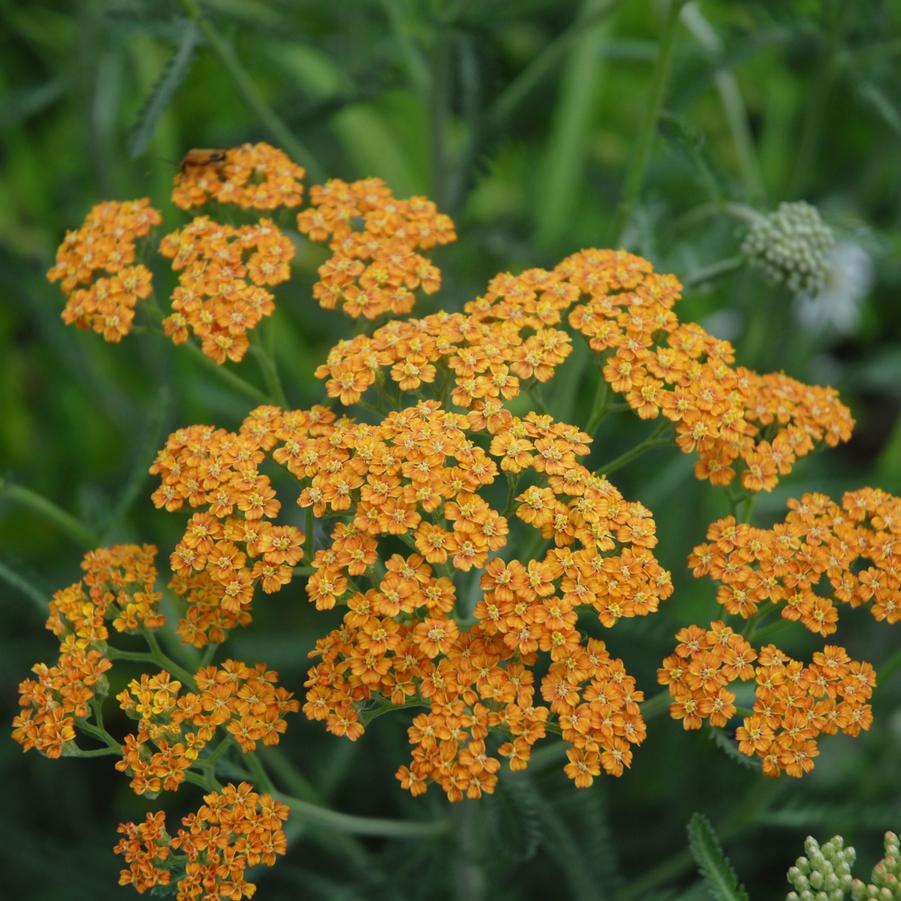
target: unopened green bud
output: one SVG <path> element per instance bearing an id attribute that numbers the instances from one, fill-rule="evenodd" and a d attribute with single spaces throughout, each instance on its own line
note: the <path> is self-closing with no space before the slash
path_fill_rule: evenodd
<path id="1" fill-rule="evenodd" d="M 742 245 L 742 250 L 752 266 L 760 271 L 769 282 L 776 284 L 783 284 L 796 293 L 814 294 L 824 287 L 829 273 L 828 254 L 834 243 L 832 231 L 822 220 L 816 208 L 804 201 L 781 203 L 776 211 L 759 219 L 753 224 Z"/>

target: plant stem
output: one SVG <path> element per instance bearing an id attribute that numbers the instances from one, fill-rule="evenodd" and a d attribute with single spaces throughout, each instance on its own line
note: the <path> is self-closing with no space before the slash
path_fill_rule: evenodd
<path id="1" fill-rule="evenodd" d="M 443 819 L 428 821 L 398 820 L 382 818 L 372 818 L 342 813 L 289 796 L 276 791 L 273 796 L 289 806 L 294 814 L 311 825 L 343 833 L 401 839 L 428 839 L 446 835 L 450 829 L 449 820 Z"/>
<path id="2" fill-rule="evenodd" d="M 826 36 L 825 46 L 813 78 L 813 83 L 804 93 L 804 107 L 805 115 L 797 145 L 797 154 L 785 194 L 790 200 L 802 192 L 813 168 L 812 163 L 814 155 L 819 148 L 820 138 L 829 95 L 839 68 L 839 51 L 844 27 L 849 15 L 855 8 L 855 3 L 841 2 L 835 4 L 833 18 Z"/>
<path id="3" fill-rule="evenodd" d="M 569 26 L 543 48 L 513 80 L 509 82 L 488 109 L 486 117 L 489 129 L 499 133 L 547 73 L 560 61 L 564 59 L 574 43 L 583 35 L 584 31 L 611 12 L 618 5 L 612 0 L 585 15 L 581 15 Z"/>
<path id="4" fill-rule="evenodd" d="M 669 689 L 665 688 L 640 704 L 640 711 L 642 716 L 646 721 L 655 717 L 667 711 L 672 699 Z"/>
<path id="5" fill-rule="evenodd" d="M 645 176 L 669 75 L 673 48 L 681 10 L 686 0 L 672 0 L 660 41 L 658 54 L 653 73 L 650 92 L 644 108 L 644 114 L 627 171 L 622 193 L 611 227 L 611 243 L 619 246 L 622 242 L 625 229 L 630 223 Z"/>
<path id="6" fill-rule="evenodd" d="M 477 834 L 477 825 L 480 814 L 478 809 L 479 801 L 467 798 L 457 805 L 453 813 L 454 833 L 457 840 L 457 849 L 451 864 L 452 890 L 452 897 L 461 901 L 481 901 L 485 894 L 485 873 L 479 861 L 479 854 Z"/>
<path id="7" fill-rule="evenodd" d="M 267 328 L 266 347 L 261 344 L 252 346 L 251 350 L 257 358 L 269 394 L 268 401 L 286 410 L 288 405 L 283 389 L 272 349 L 272 338 L 273 332 Z"/>
<path id="8" fill-rule="evenodd" d="M 66 756 L 85 758 L 108 756 L 120 756 L 120 752 L 114 748 L 110 747 L 108 748 L 98 748 L 89 750 L 85 750 L 80 748 L 71 749 L 66 752 Z"/>
<path id="9" fill-rule="evenodd" d="M 34 512 L 55 525 L 78 543 L 87 548 L 95 548 L 99 543 L 99 538 L 75 517 L 48 499 L 25 487 L 0 479 L 0 496 L 4 495 Z"/>
<path id="10" fill-rule="evenodd" d="M 585 432 L 593 437 L 599 425 L 608 413 L 610 395 L 609 386 L 604 377 L 603 373 L 599 373 L 599 380 L 593 405 L 591 414 L 585 428 Z"/>
<path id="11" fill-rule="evenodd" d="M 206 355 L 194 341 L 189 339 L 180 346 L 184 347 L 209 371 L 214 373 L 221 379 L 257 403 L 268 403 L 268 398 L 264 392 L 238 375 L 224 364 L 218 364 Z M 147 314 L 150 324 L 150 329 L 153 333 L 162 337 L 165 341 L 169 340 L 161 326 L 164 316 L 162 311 L 157 303 L 154 294 L 141 308 Z"/>
<path id="12" fill-rule="evenodd" d="M 745 258 L 741 256 L 735 256 L 721 260 L 695 271 L 682 281 L 683 288 L 692 288 L 718 279 L 745 266 Z"/>
<path id="13" fill-rule="evenodd" d="M 761 198 L 764 193 L 763 177 L 748 124 L 747 112 L 738 82 L 732 70 L 723 65 L 716 65 L 714 80 L 732 136 L 747 195 L 753 199 Z M 696 3 L 691 2 L 681 12 L 682 22 L 704 49 L 714 63 L 722 53 L 723 46 L 719 36 L 704 16 Z"/>
<path id="14" fill-rule="evenodd" d="M 0 563 L 0 578 L 14 588 L 18 590 L 32 601 L 41 615 L 46 616 L 48 607 L 48 599 L 44 592 L 43 592 L 24 578 L 1 562 Z"/>
<path id="15" fill-rule="evenodd" d="M 297 162 L 305 166 L 314 178 L 320 178 L 319 166 L 312 154 L 294 135 L 284 122 L 262 97 L 252 79 L 242 65 L 233 49 L 210 20 L 204 14 L 197 0 L 179 0 L 181 6 L 198 27 L 230 76 L 246 106 L 253 112 L 279 145 Z"/>
<path id="16" fill-rule="evenodd" d="M 616 471 L 651 449 L 664 446 L 670 444 L 669 439 L 661 441 L 661 437 L 671 424 L 665 418 L 656 429 L 643 441 L 631 449 L 598 468 L 596 474 L 606 476 Z"/>
<path id="17" fill-rule="evenodd" d="M 887 682 L 899 671 L 901 671 L 901 649 L 898 649 L 877 671 L 877 683 L 874 692 Z"/>
<path id="18" fill-rule="evenodd" d="M 781 619 L 779 621 L 771 624 L 762 629 L 756 630 L 752 628 L 749 634 L 748 638 L 755 637 L 758 642 L 764 639 L 783 631 L 791 625 L 793 621 L 789 620 Z"/>
<path id="19" fill-rule="evenodd" d="M 161 648 L 154 634 L 145 628 L 142 632 L 150 648 L 149 652 L 135 652 L 109 647 L 107 651 L 109 658 L 114 660 L 118 659 L 139 662 L 150 662 L 178 677 L 188 686 L 192 688 L 196 687 L 194 676 L 187 670 L 166 655 Z"/>

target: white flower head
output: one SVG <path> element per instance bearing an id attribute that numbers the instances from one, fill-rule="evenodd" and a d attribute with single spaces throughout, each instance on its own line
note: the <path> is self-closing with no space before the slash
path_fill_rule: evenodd
<path id="1" fill-rule="evenodd" d="M 833 246 L 827 257 L 828 270 L 824 284 L 819 291 L 799 294 L 796 309 L 798 319 L 805 327 L 819 331 L 830 331 L 843 335 L 852 333 L 858 325 L 864 301 L 869 292 L 873 277 L 873 262 L 869 253 L 861 245 L 848 241 L 840 241 Z"/>

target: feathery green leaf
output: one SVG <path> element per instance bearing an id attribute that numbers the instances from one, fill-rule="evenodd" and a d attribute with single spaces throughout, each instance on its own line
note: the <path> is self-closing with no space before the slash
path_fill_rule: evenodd
<path id="1" fill-rule="evenodd" d="M 171 103 L 176 92 L 184 80 L 194 60 L 199 39 L 199 32 L 195 23 L 191 21 L 186 23 L 178 46 L 141 108 L 129 138 L 128 151 L 132 158 L 141 156 L 148 147 L 158 122 Z"/>
<path id="2" fill-rule="evenodd" d="M 720 901 L 748 901 L 748 895 L 738 881 L 735 871 L 722 849 L 712 826 L 704 815 L 696 812 L 692 817 L 687 827 L 688 831 L 690 849 L 712 897 Z"/>

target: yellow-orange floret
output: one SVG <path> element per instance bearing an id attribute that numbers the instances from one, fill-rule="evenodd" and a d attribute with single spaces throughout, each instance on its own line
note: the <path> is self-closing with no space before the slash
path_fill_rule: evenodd
<path id="1" fill-rule="evenodd" d="M 215 740 L 226 741 L 231 737 L 244 752 L 252 752 L 259 743 L 268 746 L 277 744 L 287 727 L 284 715 L 299 711 L 300 705 L 292 693 L 276 684 L 278 675 L 261 664 L 251 667 L 240 661 L 229 659 L 216 666 L 204 667 L 194 675 L 195 690 L 182 692 L 182 684 L 165 671 L 153 676 L 144 674 L 116 696 L 123 711 L 139 722 L 136 733 L 126 736 L 116 768 L 131 777 L 131 786 L 137 794 L 176 790 L 186 777 L 186 772 L 207 745 Z"/>
<path id="2" fill-rule="evenodd" d="M 51 282 L 58 281 L 67 300 L 62 316 L 64 322 L 97 332 L 110 342 L 117 342 L 131 331 L 137 302 L 148 298 L 152 292 L 152 276 L 149 269 L 137 261 L 137 242 L 148 235 L 151 229 L 162 221 L 159 212 L 151 207 L 148 197 L 132 201 L 109 201 L 94 206 L 79 229 L 68 232 L 57 251 L 56 262 L 46 275 Z"/>
<path id="3" fill-rule="evenodd" d="M 174 884 L 177 901 L 190 901 L 199 897 L 237 901 L 254 896 L 256 886 L 245 879 L 247 869 L 260 865 L 273 866 L 277 856 L 285 854 L 287 846 L 283 825 L 289 814 L 289 808 L 269 795 L 257 793 L 249 783 L 243 782 L 238 785 L 227 784 L 221 790 L 204 795 L 204 803 L 198 810 L 183 817 L 180 828 L 173 838 L 167 832 L 164 812 L 148 813 L 142 823 L 131 822 L 120 825 L 118 831 L 122 836 L 113 851 L 123 857 L 126 867 L 120 873 L 119 885 L 132 885 L 139 893 Z"/>
<path id="4" fill-rule="evenodd" d="M 697 546 L 688 560 L 696 577 L 709 575 L 721 584 L 716 596 L 727 612 L 747 618 L 755 614 L 763 603 L 773 602 L 786 620 L 799 621 L 809 630 L 826 637 L 837 630 L 838 611 L 834 600 L 855 607 L 868 604 L 875 619 L 895 625 L 901 617 L 901 499 L 877 489 L 867 488 L 845 494 L 840 505 L 822 494 L 806 494 L 799 500 L 789 500 L 790 511 L 782 522 L 766 529 L 738 523 L 730 516 L 711 524 L 707 534 L 708 542 Z"/>
<path id="5" fill-rule="evenodd" d="M 827 645 L 806 665 L 791 658 L 774 645 L 768 644 L 758 651 L 719 620 L 707 630 L 691 625 L 675 635 L 679 643 L 658 671 L 658 682 L 668 687 L 673 699 L 669 713 L 688 730 L 701 728 L 705 721 L 716 727 L 726 727 L 737 715 L 734 691 L 729 690 L 733 682 L 755 681 L 754 711 L 744 717 L 734 733 L 740 753 L 760 758 L 765 775 L 778 776 L 783 772 L 797 778 L 812 770 L 819 751 L 817 737 L 841 732 L 853 736 L 870 727 L 873 714 L 868 702 L 876 682 L 873 667 L 867 662 L 852 661 L 843 647 Z"/>
<path id="6" fill-rule="evenodd" d="M 176 344 L 184 343 L 192 334 L 199 339 L 203 352 L 217 363 L 242 360 L 249 346 L 248 333 L 275 310 L 274 297 L 269 288 L 288 280 L 295 246 L 270 219 L 238 227 L 220 224 L 204 215 L 162 238 L 159 249 L 161 254 L 172 260 L 172 267 L 179 275 L 179 284 L 172 293 L 171 313 L 163 322 L 164 329 Z"/>
<path id="7" fill-rule="evenodd" d="M 304 168 L 294 163 L 283 151 L 261 142 L 253 145 L 247 144 L 221 151 L 193 151 L 188 153 L 175 179 L 172 197 L 173 202 L 182 209 L 190 209 L 213 201 L 246 209 L 265 210 L 298 207 L 302 201 Z"/>
<path id="8" fill-rule="evenodd" d="M 415 196 L 405 200 L 396 199 L 382 179 L 372 178 L 349 183 L 336 178 L 310 189 L 310 206 L 297 216 L 298 229 L 313 241 L 328 242 L 332 255 L 319 269 L 319 279 L 313 289 L 314 296 L 324 308 L 333 309 L 339 305 L 348 316 L 374 319 L 384 314 L 400 315 L 410 312 L 415 302 L 417 289 L 431 295 L 439 289 L 441 282 L 440 270 L 419 252 L 454 241 L 456 237 L 452 220 L 438 211 L 434 203 L 425 197 Z"/>

